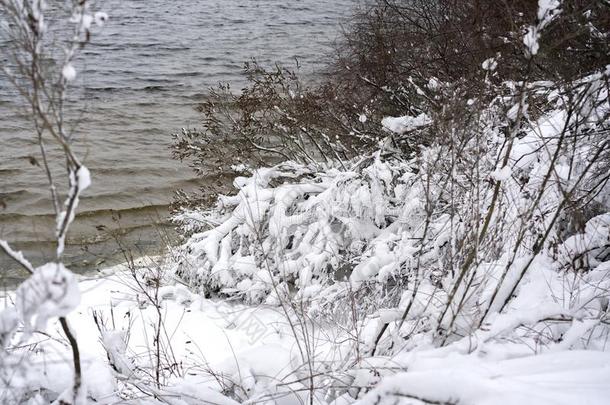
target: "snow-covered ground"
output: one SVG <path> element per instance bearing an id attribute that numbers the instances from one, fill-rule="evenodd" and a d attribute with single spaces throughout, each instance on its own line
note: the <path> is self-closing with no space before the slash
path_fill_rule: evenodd
<path id="1" fill-rule="evenodd" d="M 155 387 L 156 346 L 153 342 L 159 313 L 144 296 L 130 271 L 119 265 L 99 278 L 81 281 L 82 301 L 68 319 L 77 336 L 82 353 L 85 386 L 92 403 L 113 404 L 129 398 L 139 403 L 200 404 L 235 404 L 234 398 L 248 398 L 248 403 L 300 404 L 308 402 L 309 380 L 304 377 L 297 339 L 280 307 L 248 306 L 210 299 L 193 294 L 180 283 L 158 289 L 162 317 L 161 376 L 162 387 Z M 521 342 L 508 339 L 502 342 L 489 339 L 495 328 L 442 348 L 435 348 L 421 341 L 416 351 L 398 351 L 394 355 L 363 358 L 347 373 L 337 373 L 332 364 L 348 356 L 351 345 L 345 332 L 330 324 L 318 324 L 308 332 L 315 343 L 314 365 L 319 373 L 343 382 L 335 386 L 336 399 L 314 394 L 314 403 L 388 403 L 481 404 L 606 404 L 610 395 L 610 353 L 599 350 L 560 350 L 561 345 L 538 351 Z M 30 403 L 44 403 L 43 398 L 70 389 L 73 375 L 68 351 L 57 322 L 48 326 L 48 334 L 35 333 L 30 343 L 36 350 L 30 371 L 18 385 L 40 386 L 40 396 Z M 357 401 L 350 396 L 359 387 L 376 386 Z M 1 403 L 11 403 L 10 392 L 4 391 Z M 582 322 L 574 321 L 574 329 L 587 328 Z M 94 319 L 106 326 L 100 331 Z M 315 379 L 322 385 L 328 383 Z"/>
<path id="2" fill-rule="evenodd" d="M 158 391 L 155 387 L 155 378 L 149 374 L 157 365 L 155 337 L 159 319 L 156 307 L 147 299 L 143 290 L 126 266 L 118 266 L 104 271 L 104 277 L 80 281 L 81 303 L 71 314 L 68 320 L 78 339 L 84 369 L 84 382 L 91 400 L 97 403 L 117 403 L 121 397 L 138 398 L 159 395 L 174 403 L 228 403 L 232 401 L 209 390 L 221 390 L 211 373 L 227 373 L 227 377 L 246 386 L 254 382 L 253 376 L 267 375 L 270 380 L 279 379 L 290 370 L 292 347 L 291 339 L 287 337 L 283 319 L 277 308 L 248 307 L 208 299 L 192 294 L 183 285 L 165 286 L 157 290 L 162 317 L 161 350 L 162 384 L 169 387 Z M 13 387 L 41 385 L 43 392 L 58 393 L 71 389 L 73 374 L 69 351 L 58 323 L 55 319 L 47 328 L 48 333 L 35 333 L 28 343 L 37 349 L 30 370 L 21 381 L 12 381 Z M 1 403 L 10 403 L 11 393 L 4 390 Z M 12 294 L 5 299 L 6 304 L 14 298 Z M 133 386 L 141 388 L 146 394 L 139 393 Z M 146 259 L 147 265 L 159 259 Z"/>

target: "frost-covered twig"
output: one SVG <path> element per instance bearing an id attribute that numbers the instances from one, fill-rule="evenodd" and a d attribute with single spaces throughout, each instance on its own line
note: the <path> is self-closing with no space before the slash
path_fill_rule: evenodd
<path id="1" fill-rule="evenodd" d="M 66 131 L 64 104 L 70 82 L 75 79 L 76 73 L 74 62 L 78 53 L 90 39 L 91 23 L 102 25 L 107 18 L 105 13 L 91 13 L 89 1 L 74 0 L 66 4 L 70 22 L 74 24 L 70 37 L 65 43 L 64 58 L 57 63 L 58 71 L 51 70 L 45 60 L 53 57 L 45 37 L 49 27 L 46 11 L 48 6 L 44 0 L 0 0 L 1 11 L 8 21 L 1 27 L 9 45 L 3 50 L 9 63 L 2 66 L 1 70 L 27 104 L 29 109 L 28 116 L 34 125 L 51 196 L 51 200 L 56 217 L 57 262 L 47 264 L 35 269 L 19 252 L 14 252 L 4 240 L 0 245 L 6 253 L 32 274 L 18 289 L 16 294 L 19 310 L 27 332 L 44 328 L 47 319 L 57 315 L 72 351 L 74 378 L 72 389 L 57 399 L 65 403 L 85 403 L 86 392 L 83 388 L 80 352 L 74 332 L 70 327 L 66 317 L 78 304 L 80 297 L 74 275 L 62 265 L 61 259 L 69 226 L 74 219 L 80 195 L 90 184 L 90 173 L 72 150 L 72 135 Z M 47 135 L 62 150 L 68 174 L 69 187 L 63 211 L 59 204 L 58 190 L 48 162 L 46 139 Z"/>
<path id="2" fill-rule="evenodd" d="M 25 269 L 29 273 L 33 275 L 34 269 L 30 262 L 26 259 L 21 251 L 16 251 L 12 249 L 8 243 L 4 240 L 0 240 L 0 246 L 8 256 L 14 260 Z"/>
<path id="3" fill-rule="evenodd" d="M 58 213 L 57 222 L 56 236 L 58 244 L 57 251 L 57 258 L 60 259 L 64 251 L 65 239 L 67 233 L 70 225 L 74 219 L 76 210 L 78 206 L 80 194 L 91 185 L 91 180 L 89 170 L 84 166 L 79 164 L 73 168 L 69 167 L 69 189 L 68 196 L 65 202 L 65 210 Z"/>

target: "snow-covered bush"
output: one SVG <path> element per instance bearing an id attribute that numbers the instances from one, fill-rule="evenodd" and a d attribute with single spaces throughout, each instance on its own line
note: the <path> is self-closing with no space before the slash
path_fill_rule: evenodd
<path id="1" fill-rule="evenodd" d="M 379 234 L 381 230 L 398 219 L 400 202 L 408 198 L 405 185 L 399 185 L 409 177 L 409 165 L 403 162 L 386 163 L 378 154 L 364 159 L 348 171 L 332 166 L 321 172 L 314 167 L 288 163 L 255 171 L 251 177 L 239 177 L 234 182 L 240 193 L 231 197 L 221 197 L 216 208 L 204 213 L 186 212 L 176 218 L 187 223 L 217 224 L 212 229 L 194 234 L 188 244 L 189 253 L 183 260 L 178 272 L 195 285 L 202 287 L 207 291 L 242 295 L 247 301 L 258 302 L 265 300 L 271 292 L 296 287 L 304 294 L 312 294 L 318 289 L 348 275 L 347 271 L 353 258 L 359 257 L 370 240 Z"/>
<path id="2" fill-rule="evenodd" d="M 548 370 L 549 353 L 570 350 L 605 350 L 609 336 L 610 246 L 609 222 L 610 200 L 610 110 L 608 100 L 610 68 L 602 57 L 567 67 L 551 65 L 570 54 L 576 46 L 607 48 L 596 34 L 590 42 L 585 34 L 553 55 L 542 40 L 560 36 L 560 28 L 579 29 L 575 21 L 590 18 L 589 28 L 605 26 L 596 6 L 582 16 L 568 3 L 541 0 L 537 5 L 523 3 L 527 14 L 494 16 L 512 26 L 504 37 L 506 54 L 476 48 L 460 30 L 454 41 L 466 41 L 467 54 L 435 59 L 427 41 L 406 41 L 419 29 L 424 39 L 437 33 L 417 25 L 408 18 L 413 9 L 429 16 L 449 9 L 452 25 L 441 24 L 441 40 L 479 11 L 462 14 L 462 3 L 438 2 L 439 10 L 424 2 L 384 2 L 367 17 L 375 31 L 364 24 L 350 37 L 368 45 L 377 37 L 376 47 L 355 47 L 341 77 L 349 94 L 336 96 L 337 104 L 349 100 L 361 113 L 350 116 L 355 123 L 345 125 L 343 136 L 361 136 L 355 128 L 376 128 L 384 134 L 375 151 L 361 151 L 354 157 L 318 162 L 299 159 L 252 170 L 232 183 L 237 192 L 219 197 L 214 208 L 187 208 L 174 217 L 189 237 L 177 254 L 176 273 L 194 289 L 215 296 L 280 306 L 299 352 L 290 364 L 292 380 L 304 383 L 310 403 L 396 403 L 498 403 L 499 394 L 508 403 L 524 403 L 524 396 L 493 381 L 509 374 L 514 361 L 521 361 L 533 370 Z M 291 395 L 282 383 L 276 385 L 260 377 L 240 392 L 235 372 L 226 380 L 227 394 L 240 401 Z M 544 403 L 556 403 L 558 398 L 552 390 L 532 386 Z M 556 358 L 566 374 L 571 355 L 563 353 Z M 502 30 L 502 24 L 475 20 L 475 24 Z M 397 21 L 405 26 L 387 25 L 386 21 Z M 367 65 L 370 56 L 380 64 Z M 574 379 L 587 378 L 575 371 Z M 492 364 L 498 371 L 485 372 Z"/>
<path id="3" fill-rule="evenodd" d="M 385 348 L 394 347 L 392 341 L 430 332 L 438 345 L 472 333 L 520 300 L 514 296 L 539 277 L 574 278 L 568 294 L 588 283 L 592 273 L 607 261 L 608 161 L 608 69 L 571 83 L 527 82 L 506 84 L 488 106 L 458 98 L 442 112 L 431 111 L 426 119 L 407 116 L 385 121 L 388 130 L 417 136 L 418 131 L 437 131 L 437 143 L 421 148 L 417 157 L 406 159 L 388 143 L 375 154 L 324 169 L 290 162 L 256 170 L 249 176 L 235 179 L 236 195 L 219 197 L 217 206 L 204 212 L 186 211 L 176 218 L 195 231 L 186 244 L 177 273 L 191 284 L 210 294 L 241 297 L 249 302 L 275 303 L 288 297 L 313 303 L 309 309 L 319 313 L 348 304 L 353 290 L 365 289 L 371 299 L 356 303 L 360 310 L 379 319 L 379 335 L 367 343 L 373 352 L 390 329 L 394 338 L 385 341 Z M 557 306 L 580 317 L 605 316 L 580 307 L 588 301 L 556 301 Z M 439 84 L 436 91 L 452 94 L 454 86 Z M 544 106 L 541 111 L 530 111 L 529 102 Z"/>
<path id="4" fill-rule="evenodd" d="M 228 83 L 209 90 L 209 97 L 197 107 L 202 116 L 202 129 L 184 129 L 179 133 L 174 134 L 173 157 L 187 162 L 197 175 L 207 179 L 201 198 L 209 203 L 210 196 L 231 192 L 231 179 L 245 167 L 266 167 L 288 160 L 323 169 L 326 165 L 350 159 L 360 154 L 372 151 L 382 135 L 382 126 L 374 120 L 367 120 L 366 114 L 349 99 L 342 100 L 344 93 L 331 81 L 320 84 L 305 82 L 298 74 L 298 62 L 296 72 L 278 65 L 270 69 L 263 67 L 254 60 L 245 64 L 243 71 L 247 84 L 237 93 Z M 179 200 L 182 206 L 192 204 L 192 197 Z"/>
<path id="5" fill-rule="evenodd" d="M 436 143 L 422 147 L 416 157 L 405 157 L 389 139 L 378 152 L 324 168 L 290 162 L 251 171 L 249 176 L 235 178 L 236 195 L 221 196 L 213 209 L 184 211 L 175 218 L 191 236 L 178 253 L 177 273 L 195 290 L 250 302 L 282 306 L 298 340 L 314 347 L 294 366 L 295 380 L 314 374 L 308 387 L 314 393 L 351 402 L 360 398 L 364 403 L 409 398 L 434 403 L 450 403 L 457 398 L 470 398 L 477 404 L 502 389 L 484 385 L 476 392 L 465 391 L 459 383 L 441 390 L 430 376 L 442 371 L 444 362 L 430 363 L 429 358 L 444 360 L 453 355 L 457 363 L 447 363 L 452 370 L 463 370 L 478 359 L 497 361 L 572 349 L 604 350 L 609 334 L 608 303 L 610 284 L 610 186 L 608 80 L 610 69 L 604 70 L 571 83 L 532 82 L 506 83 L 488 105 L 458 98 L 442 112 L 430 111 L 426 118 L 406 116 L 384 120 L 393 138 L 408 130 L 411 138 L 437 131 Z M 328 324 L 346 331 L 338 343 L 326 344 L 312 331 Z M 432 371 L 394 376 L 396 369 L 414 365 Z M 466 377 L 464 384 L 476 384 L 495 378 L 484 373 Z M 437 89 L 448 100 L 456 88 L 439 82 Z M 545 369 L 548 359 L 531 360 L 531 367 Z M 265 395 L 283 396 L 271 385 Z M 236 394 L 235 399 L 258 398 L 253 396 Z M 332 346 L 331 355 L 318 347 Z M 532 112 L 530 104 L 544 107 Z"/>

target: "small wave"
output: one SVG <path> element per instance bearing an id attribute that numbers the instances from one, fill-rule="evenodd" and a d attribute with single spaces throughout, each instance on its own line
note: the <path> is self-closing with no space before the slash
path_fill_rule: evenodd
<path id="1" fill-rule="evenodd" d="M 204 74 L 202 72 L 198 71 L 190 71 L 186 72 L 180 72 L 172 73 L 171 76 L 176 77 L 196 77 L 201 76 Z M 216 61 L 219 59 L 212 57 L 205 57 L 200 59 L 201 61 L 208 62 Z"/>
<path id="2" fill-rule="evenodd" d="M 171 90 L 171 88 L 170 86 L 160 85 L 151 85 L 141 88 L 137 88 L 133 90 L 141 90 L 149 92 L 158 91 L 162 91 Z"/>
<path id="3" fill-rule="evenodd" d="M 139 81 L 147 83 L 154 83 L 171 84 L 175 84 L 175 81 L 170 79 L 160 78 L 138 78 L 138 82 Z"/>
<path id="4" fill-rule="evenodd" d="M 110 93 L 114 92 L 129 89 L 125 87 L 108 86 L 104 87 L 96 87 L 88 86 L 84 89 L 88 91 L 101 92 L 106 92 Z"/>
<path id="5" fill-rule="evenodd" d="M 18 198 L 22 196 L 30 194 L 29 190 L 23 189 L 19 189 L 21 190 L 17 190 L 8 192 L 0 192 L 0 201 L 7 201 Z"/>
<path id="6" fill-rule="evenodd" d="M 156 204 L 154 205 L 133 207 L 118 209 L 106 208 L 94 210 L 83 211 L 76 214 L 76 218 L 87 218 L 117 215 L 122 216 L 126 216 L 138 214 L 167 212 L 168 208 L 168 204 Z M 14 222 L 18 222 L 23 220 L 42 219 L 48 219 L 55 220 L 55 216 L 51 213 L 31 214 L 11 213 L 5 214 L 0 212 L 0 223 L 9 221 Z"/>
<path id="7" fill-rule="evenodd" d="M 90 165 L 89 168 L 91 172 L 97 175 L 112 176 L 131 176 L 139 174 L 144 174 L 150 176 L 161 176 L 167 174 L 167 169 L 148 166 L 141 166 L 99 167 Z"/>
<path id="8" fill-rule="evenodd" d="M 149 49 L 157 51 L 168 51 L 172 52 L 179 51 L 187 51 L 192 49 L 191 47 L 183 45 L 170 45 L 158 42 L 140 43 L 142 42 L 132 42 L 124 41 L 120 47 L 115 43 L 97 43 L 93 48 L 93 49 L 97 48 L 102 49 L 106 52 L 107 51 L 114 51 L 123 52 L 127 50 L 133 51 L 136 50 L 147 50 Z"/>
<path id="9" fill-rule="evenodd" d="M 82 252 L 82 247 L 86 246 L 90 247 L 98 245 L 103 245 L 109 242 L 114 245 L 117 237 L 124 239 L 128 238 L 130 234 L 137 233 L 138 244 L 158 245 L 159 231 L 169 233 L 173 232 L 174 226 L 168 221 L 158 221 L 149 223 L 133 225 L 111 224 L 103 228 L 99 228 L 94 232 L 88 234 L 68 235 L 66 242 L 67 251 L 72 257 L 77 252 Z M 22 239 L 13 243 L 14 247 L 22 251 L 28 256 L 44 254 L 48 258 L 45 261 L 52 259 L 55 252 L 56 240 L 52 238 L 52 233 L 47 233 L 50 237 L 46 237 L 44 232 L 33 234 L 28 238 Z M 107 253 L 117 249 L 116 245 L 111 248 L 106 247 Z"/>
<path id="10" fill-rule="evenodd" d="M 96 210 L 86 211 L 78 213 L 76 217 L 78 218 L 81 217 L 85 218 L 88 217 L 110 216 L 115 215 L 123 216 L 148 214 L 155 213 L 167 212 L 168 208 L 168 205 L 156 204 L 158 205 L 152 205 L 128 208 L 120 209 L 116 210 L 116 209 L 107 208 Z"/>
<path id="11" fill-rule="evenodd" d="M 22 171 L 21 169 L 13 168 L 0 168 L 0 176 L 11 175 L 17 175 L 21 173 Z M 2 195 L 2 193 L 1 192 L 0 195 L 0 199 Z"/>

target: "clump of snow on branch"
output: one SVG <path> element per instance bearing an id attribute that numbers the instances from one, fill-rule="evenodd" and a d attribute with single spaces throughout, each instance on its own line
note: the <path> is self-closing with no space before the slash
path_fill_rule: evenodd
<path id="1" fill-rule="evenodd" d="M 482 65 L 482 69 L 488 71 L 494 71 L 497 67 L 498 66 L 497 61 L 495 58 L 490 58 L 483 61 Z"/>
<path id="2" fill-rule="evenodd" d="M 34 270 L 34 274 L 20 285 L 16 293 L 16 307 L 21 320 L 28 331 L 39 330 L 44 330 L 47 322 L 50 318 L 66 316 L 77 307 L 80 301 L 80 294 L 76 278 L 72 272 L 67 269 L 60 263 L 48 263 Z"/>
<path id="3" fill-rule="evenodd" d="M 541 33 L 559 14 L 561 12 L 560 5 L 561 7 L 561 2 L 557 0 L 539 0 L 538 5 L 537 20 L 537 24 L 528 27 L 522 41 L 526 47 L 528 57 L 534 56 L 538 53 L 539 47 L 539 41 Z"/>
<path id="4" fill-rule="evenodd" d="M 62 74 L 66 81 L 73 81 L 76 77 L 76 71 L 73 65 L 69 63 L 64 66 L 62 70 Z"/>
<path id="5" fill-rule="evenodd" d="M 409 132 L 426 125 L 430 124 L 430 118 L 424 113 L 422 113 L 417 116 L 385 117 L 381 122 L 383 127 L 387 130 L 397 134 L 403 134 Z"/>
<path id="6" fill-rule="evenodd" d="M 58 258 L 63 253 L 67 231 L 71 223 L 73 222 L 80 199 L 81 193 L 90 186 L 91 182 L 90 172 L 85 166 L 81 165 L 77 170 L 70 169 L 69 174 L 69 184 L 70 186 L 69 193 L 64 205 L 65 209 L 58 215 L 57 220 L 56 234 L 58 242 L 57 252 Z"/>

